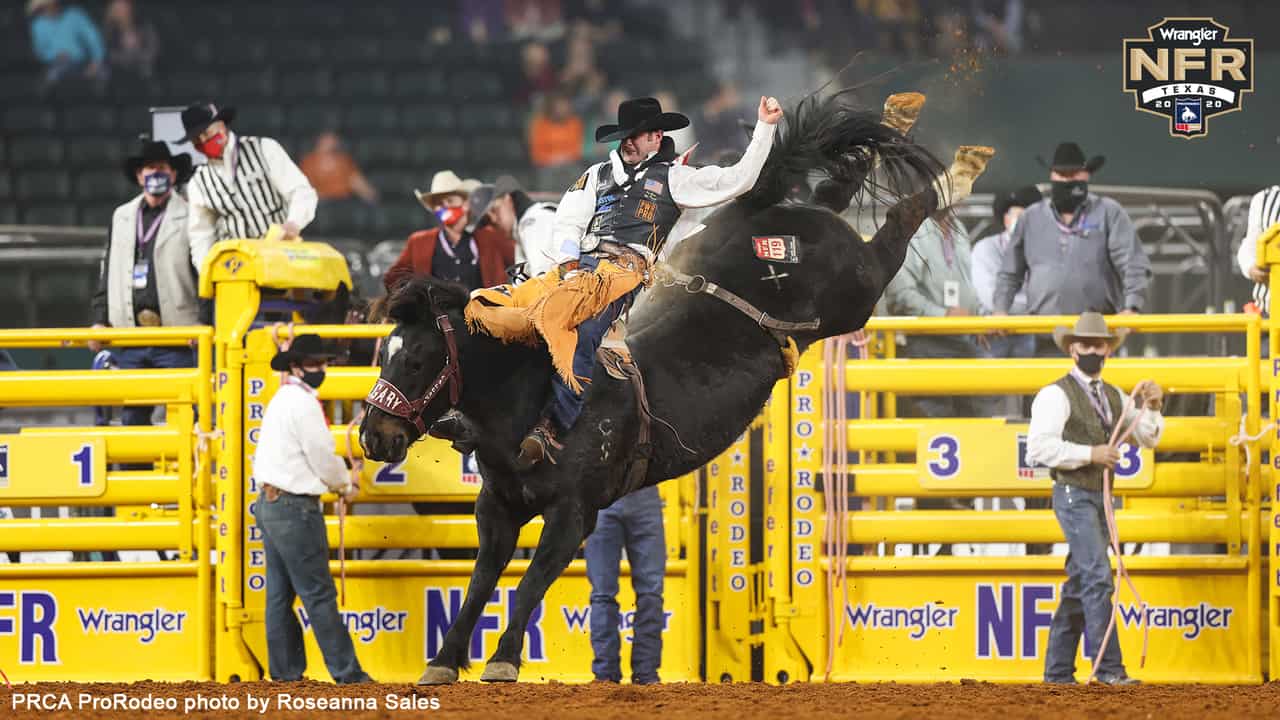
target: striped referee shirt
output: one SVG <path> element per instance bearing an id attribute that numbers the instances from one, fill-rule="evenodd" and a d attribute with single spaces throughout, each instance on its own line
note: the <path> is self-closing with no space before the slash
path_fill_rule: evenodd
<path id="1" fill-rule="evenodd" d="M 1252 197 L 1249 207 L 1246 236 L 1242 239 L 1237 255 L 1237 261 L 1241 272 L 1247 279 L 1251 269 L 1257 266 L 1257 241 L 1261 234 L 1275 223 L 1280 222 L 1280 185 L 1274 185 L 1257 193 Z M 1253 294 L 1254 301 L 1263 312 L 1269 313 L 1269 286 L 1265 283 L 1255 283 Z"/>
<path id="2" fill-rule="evenodd" d="M 270 225 L 293 221 L 301 230 L 314 218 L 318 196 L 305 176 L 277 141 L 272 138 L 244 136 L 230 133 L 222 158 L 210 158 L 208 164 L 198 167 L 188 185 L 188 234 L 193 247 L 202 246 L 206 254 L 215 242 L 231 239 L 264 237 Z"/>

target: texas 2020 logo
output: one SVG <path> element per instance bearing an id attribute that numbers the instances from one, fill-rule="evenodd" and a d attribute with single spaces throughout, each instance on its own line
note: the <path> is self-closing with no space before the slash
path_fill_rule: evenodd
<path id="1" fill-rule="evenodd" d="M 1136 109 L 1167 118 L 1171 136 L 1186 139 L 1207 136 L 1209 118 L 1242 109 L 1244 93 L 1253 92 L 1253 39 L 1228 39 L 1230 29 L 1211 18 L 1188 18 L 1172 17 L 1148 27 L 1148 37 L 1124 39 L 1123 89 L 1134 94 Z"/>

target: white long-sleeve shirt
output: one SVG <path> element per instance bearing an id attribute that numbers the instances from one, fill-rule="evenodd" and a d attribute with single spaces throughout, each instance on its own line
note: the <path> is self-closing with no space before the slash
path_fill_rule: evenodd
<path id="1" fill-rule="evenodd" d="M 1091 464 L 1091 446 L 1065 441 L 1061 435 L 1071 411 L 1067 394 L 1055 383 L 1040 389 L 1033 401 L 1027 443 L 1027 459 L 1030 463 L 1043 465 L 1053 469 L 1072 470 Z M 1156 446 L 1163 431 L 1164 419 L 1158 411 L 1148 409 L 1135 425 L 1130 438 L 1143 447 L 1152 448 Z M 1126 426 L 1140 410 L 1130 404 L 1125 410 L 1122 421 Z M 1093 379 L 1085 375 L 1077 368 L 1072 368 L 1071 374 L 1087 385 Z M 1104 386 L 1111 387 L 1125 396 L 1119 389 L 1104 382 Z"/>
<path id="2" fill-rule="evenodd" d="M 272 138 L 258 137 L 257 142 L 261 152 L 266 178 L 283 199 L 285 204 L 285 220 L 293 222 L 302 231 L 314 218 L 318 201 L 317 193 L 306 177 L 280 144 Z M 218 222 L 219 214 L 210 198 L 206 196 L 206 187 L 197 177 L 186 186 L 190 211 L 188 217 L 188 235 L 193 245 L 199 244 L 207 250 L 216 242 L 234 238 L 218 236 Z M 230 158 L 236 158 L 237 171 L 253 172 L 248 160 L 238 157 L 238 134 L 228 131 L 228 141 L 221 158 L 209 158 L 209 168 L 215 171 L 229 184 L 235 183 Z M 252 207 L 255 200 L 241 197 L 233 201 L 238 205 L 243 202 Z"/>
<path id="3" fill-rule="evenodd" d="M 1272 225 L 1280 221 L 1280 185 L 1274 185 L 1255 194 L 1250 201 L 1246 233 L 1240 244 L 1237 254 L 1237 262 L 1241 273 L 1248 279 L 1250 270 L 1257 265 L 1257 241 L 1261 234 Z M 1253 293 L 1254 299 L 1264 311 L 1269 311 L 1269 286 L 1265 283 L 1256 283 Z"/>
<path id="4" fill-rule="evenodd" d="M 338 458 L 334 441 L 315 390 L 290 375 L 269 402 L 264 415 L 254 462 L 254 476 L 259 484 L 269 484 L 287 492 L 302 495 L 320 495 L 330 490 L 341 490 L 350 480 L 343 460 Z"/>
<path id="5" fill-rule="evenodd" d="M 680 208 L 698 208 L 718 205 L 737 197 L 753 187 L 768 157 L 777 125 L 758 121 L 753 131 L 752 139 L 739 162 L 729 167 L 705 166 L 696 168 L 675 163 L 668 170 L 668 185 L 672 198 Z M 582 244 L 589 224 L 595 212 L 599 169 L 604 163 L 598 163 L 587 170 L 581 188 L 576 185 L 563 196 L 557 208 L 554 241 L 556 248 L 555 264 L 577 259 L 582 251 Z M 612 150 L 608 162 L 611 166 L 614 181 L 620 185 L 628 182 L 627 174 L 617 150 Z M 636 183 L 645 175 L 643 171 L 636 176 Z"/>
<path id="6" fill-rule="evenodd" d="M 556 210 L 554 204 L 538 202 L 530 205 L 520 217 L 514 229 L 514 235 L 516 242 L 516 262 L 526 262 L 526 273 L 531 277 L 535 277 L 550 270 L 554 263 L 555 254 L 554 233 L 556 218 Z"/>

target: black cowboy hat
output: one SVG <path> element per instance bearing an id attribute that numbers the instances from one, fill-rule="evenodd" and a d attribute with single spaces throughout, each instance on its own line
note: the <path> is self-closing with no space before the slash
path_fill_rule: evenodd
<path id="1" fill-rule="evenodd" d="M 1066 173 L 1074 172 L 1083 169 L 1092 173 L 1101 168 L 1105 162 L 1105 156 L 1097 155 L 1086 161 L 1084 152 L 1079 145 L 1073 142 L 1063 142 L 1058 145 L 1054 153 L 1052 163 L 1045 163 L 1044 158 L 1037 157 L 1040 163 L 1054 171 Z"/>
<path id="2" fill-rule="evenodd" d="M 269 364 L 273 370 L 284 372 L 289 370 L 291 364 L 301 364 L 308 360 L 320 360 L 327 361 L 336 357 L 336 353 L 332 352 L 323 342 L 319 336 L 314 334 L 302 334 L 294 338 L 287 349 L 278 351 Z"/>
<path id="3" fill-rule="evenodd" d="M 1020 207 L 1025 208 L 1041 200 L 1043 196 L 1037 187 L 1033 185 L 1028 185 L 1015 190 L 997 195 L 993 202 L 993 217 L 1002 229 L 1003 219 L 1008 210 L 1014 207 Z"/>
<path id="4" fill-rule="evenodd" d="M 172 154 L 167 143 L 160 141 L 150 141 L 144 137 L 140 142 L 139 152 L 135 155 L 126 158 L 123 163 L 123 171 L 130 183 L 137 183 L 137 171 L 150 163 L 167 162 L 177 175 L 176 185 L 181 185 L 189 179 L 194 170 L 193 164 L 190 155 L 186 153 Z"/>
<path id="5" fill-rule="evenodd" d="M 190 105 L 181 112 L 181 119 L 186 135 L 181 139 L 192 143 L 210 124 L 220 120 L 230 125 L 236 115 L 236 108 L 228 107 L 220 109 L 211 103 L 195 103 Z"/>
<path id="6" fill-rule="evenodd" d="M 681 113 L 663 112 L 659 101 L 651 97 L 629 99 L 619 104 L 617 124 L 602 125 L 596 129 L 595 138 L 598 143 L 607 143 L 622 140 L 642 132 L 657 130 L 670 131 L 685 128 L 690 124 L 690 119 Z"/>

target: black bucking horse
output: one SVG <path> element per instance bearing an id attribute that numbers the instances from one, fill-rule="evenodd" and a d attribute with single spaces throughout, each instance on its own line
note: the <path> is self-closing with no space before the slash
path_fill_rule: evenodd
<path id="1" fill-rule="evenodd" d="M 390 298 L 389 315 L 397 325 L 385 344 L 379 385 L 403 401 L 396 414 L 370 406 L 359 431 L 366 456 L 377 461 L 398 462 L 431 425 L 452 407 L 465 415 L 478 432 L 477 460 L 484 480 L 475 504 L 479 551 L 465 599 L 420 684 L 451 683 L 468 664 L 473 628 L 514 552 L 520 528 L 540 514 L 545 522 L 533 559 L 519 584 L 509 622 L 480 679 L 488 681 L 516 681 L 527 622 L 553 581 L 563 572 L 595 525 L 597 512 L 630 492 L 693 471 L 723 452 L 759 414 L 776 382 L 787 374 L 782 347 L 790 337 L 800 352 L 816 341 L 860 329 L 902 262 L 915 229 L 939 205 L 934 183 L 944 170 L 929 152 L 882 124 L 878 114 L 848 108 L 839 94 L 823 101 L 810 96 L 790 110 L 754 189 L 711 215 L 703 229 L 680 244 L 667 262 L 676 272 L 650 288 L 640 317 L 633 317 L 627 344 L 642 374 L 654 423 L 649 447 L 640 447 L 638 402 L 630 381 L 614 379 L 597 362 L 581 417 L 563 440 L 554 464 L 545 462 L 522 474 L 512 468 L 520 440 L 537 421 L 549 397 L 551 364 L 545 348 L 508 344 L 468 330 L 463 314 L 469 295 L 462 287 L 424 277 L 407 283 Z M 788 188 L 814 171 L 889 206 L 882 225 L 868 244 L 831 209 L 783 202 Z M 792 236 L 798 240 L 798 263 L 772 265 L 756 256 L 753 237 Z M 757 314 L 703 291 L 708 281 L 729 291 Z"/>

